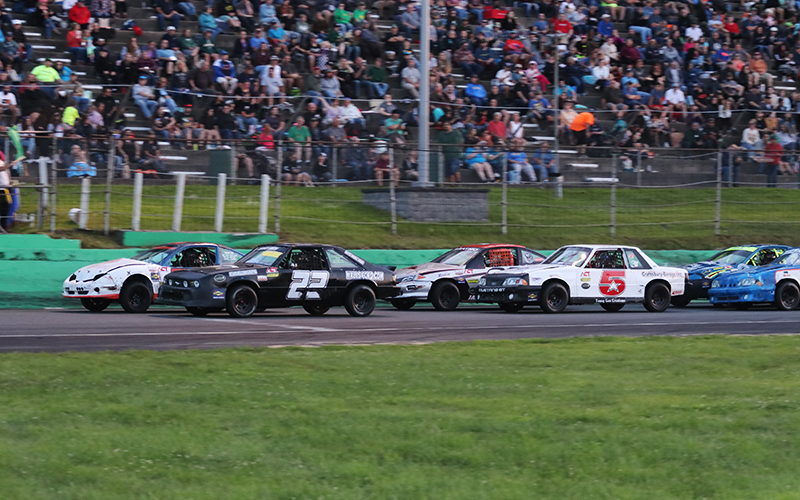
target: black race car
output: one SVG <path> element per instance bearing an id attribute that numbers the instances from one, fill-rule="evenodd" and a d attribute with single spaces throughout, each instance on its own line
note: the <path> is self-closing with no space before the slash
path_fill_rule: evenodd
<path id="1" fill-rule="evenodd" d="M 392 269 L 372 264 L 337 246 L 309 244 L 275 244 L 256 248 L 231 265 L 170 273 L 163 280 L 158 303 L 184 306 L 192 315 L 201 316 L 226 309 L 232 317 L 247 317 L 266 308 L 301 306 L 312 315 L 322 315 L 332 306 L 344 306 L 352 316 L 366 316 L 372 313 L 377 299 L 386 299 L 399 294 Z"/>

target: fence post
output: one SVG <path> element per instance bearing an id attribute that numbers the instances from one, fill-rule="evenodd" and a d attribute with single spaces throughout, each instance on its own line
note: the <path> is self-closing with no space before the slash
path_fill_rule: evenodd
<path id="1" fill-rule="evenodd" d="M 260 210 L 259 217 L 259 223 L 258 232 L 264 235 L 267 231 L 268 214 L 269 192 L 270 177 L 262 173 L 261 178 Z"/>
<path id="2" fill-rule="evenodd" d="M 445 186 L 445 172 L 444 157 L 441 146 L 437 148 L 437 158 L 439 181 L 439 186 Z"/>
<path id="3" fill-rule="evenodd" d="M 50 232 L 53 233 L 56 231 L 56 218 L 57 212 L 56 208 L 57 198 L 56 188 L 57 182 L 57 177 L 56 164 L 51 162 L 52 167 L 50 172 L 51 180 L 51 191 L 49 208 L 50 216 Z M 41 157 L 44 159 L 40 159 L 40 168 L 41 170 L 43 164 L 46 171 L 48 161 L 48 157 Z"/>
<path id="4" fill-rule="evenodd" d="M 611 184 L 610 203 L 610 236 L 615 238 L 616 230 L 616 185 L 617 163 L 617 157 L 615 153 L 612 156 Z"/>
<path id="5" fill-rule="evenodd" d="M 338 149 L 335 144 L 331 144 L 331 159 L 332 163 L 331 168 L 332 178 L 333 184 L 332 182 L 332 187 L 336 187 L 338 176 Z"/>
<path id="6" fill-rule="evenodd" d="M 223 223 L 225 206 L 225 196 L 226 190 L 227 174 L 223 173 L 219 173 L 217 183 L 217 195 L 215 215 L 215 232 L 222 232 Z"/>
<path id="7" fill-rule="evenodd" d="M 722 152 L 717 152 L 717 167 L 716 172 L 717 176 L 716 183 L 715 222 L 715 227 L 714 232 L 715 236 L 719 236 L 721 231 L 721 214 L 722 192 L 722 174 L 721 170 L 722 164 Z"/>
<path id="8" fill-rule="evenodd" d="M 278 150 L 278 172 L 276 184 L 276 191 L 275 196 L 276 196 L 275 219 L 274 230 L 276 234 L 280 234 L 280 213 L 281 197 L 282 175 L 283 147 L 282 141 L 279 141 Z"/>
<path id="9" fill-rule="evenodd" d="M 133 204 L 132 217 L 132 223 L 131 227 L 132 231 L 140 231 L 141 208 L 141 204 L 143 185 L 143 172 L 135 172 L 134 177 Z"/>
<path id="10" fill-rule="evenodd" d="M 636 169 L 637 179 L 637 187 L 641 187 L 642 179 L 642 165 L 641 167 L 642 159 L 641 152 L 637 152 L 637 165 Z"/>
<path id="11" fill-rule="evenodd" d="M 395 167 L 394 154 L 394 144 L 389 148 L 390 160 L 389 185 L 390 203 L 391 227 L 391 235 L 397 235 L 396 200 L 396 195 L 393 176 L 393 171 Z"/>
<path id="12" fill-rule="evenodd" d="M 112 187 L 115 170 L 115 152 L 116 140 L 113 134 L 110 138 L 110 145 L 108 154 L 106 187 L 105 197 L 104 218 L 104 235 L 108 236 L 110 232 L 110 216 L 111 194 Z"/>
<path id="13" fill-rule="evenodd" d="M 80 216 L 79 217 L 79 229 L 87 229 L 89 210 L 89 206 L 91 186 L 91 178 L 86 177 L 81 180 Z"/>
<path id="14" fill-rule="evenodd" d="M 49 192 L 47 187 L 40 188 L 39 201 L 37 211 L 37 225 L 39 230 L 43 229 L 44 220 L 43 220 L 45 212 L 48 207 L 48 200 Z M 48 184 L 47 165 L 47 159 L 45 156 L 44 161 L 39 160 L 39 181 L 40 185 L 44 186 Z M 10 160 L 6 161 L 10 165 L 12 164 Z"/>
<path id="15" fill-rule="evenodd" d="M 508 231 L 507 224 L 507 190 L 508 186 L 507 175 L 508 171 L 507 152 L 503 153 L 502 174 L 502 180 L 501 187 L 502 191 L 501 206 L 502 215 L 501 228 L 501 233 L 505 235 Z"/>
<path id="16" fill-rule="evenodd" d="M 172 231 L 177 232 L 181 230 L 182 215 L 185 189 L 186 174 L 182 172 L 177 174 L 177 182 L 174 207 Z"/>

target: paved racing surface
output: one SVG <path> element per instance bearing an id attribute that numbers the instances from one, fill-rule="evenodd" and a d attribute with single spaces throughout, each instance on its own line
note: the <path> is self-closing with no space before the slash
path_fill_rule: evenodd
<path id="1" fill-rule="evenodd" d="M 343 308 L 334 308 L 323 317 L 312 317 L 300 308 L 270 310 L 247 319 L 236 319 L 222 313 L 196 318 L 179 309 L 151 309 L 149 313 L 138 315 L 125 313 L 116 305 L 101 313 L 78 310 L 1 310 L 0 352 L 21 351 L 87 351 L 133 349 L 197 349 L 254 346 L 396 343 L 420 343 L 485 339 L 558 338 L 577 336 L 612 336 L 731 334 L 797 334 L 800 329 L 800 311 L 782 312 L 764 307 L 743 311 L 715 309 L 706 304 L 693 305 L 685 309 L 671 308 L 664 313 L 647 313 L 640 304 L 629 304 L 619 313 L 604 312 L 599 306 L 570 306 L 564 314 L 550 315 L 541 312 L 538 307 L 529 307 L 516 314 L 506 313 L 494 307 L 467 306 L 453 312 L 438 312 L 427 306 L 418 306 L 409 311 L 399 311 L 389 307 L 378 308 L 371 316 L 364 318 L 350 317 Z"/>

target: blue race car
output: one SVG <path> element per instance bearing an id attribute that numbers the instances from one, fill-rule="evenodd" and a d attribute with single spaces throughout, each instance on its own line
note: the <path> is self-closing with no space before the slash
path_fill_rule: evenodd
<path id="1" fill-rule="evenodd" d="M 747 245 L 727 248 L 707 260 L 683 267 L 689 272 L 689 281 L 683 295 L 673 297 L 671 302 L 674 307 L 685 307 L 694 299 L 707 299 L 713 280 L 724 273 L 740 270 L 750 267 L 764 266 L 772 262 L 791 247 L 782 245 Z"/>
<path id="2" fill-rule="evenodd" d="M 765 266 L 726 273 L 714 280 L 708 292 L 711 303 L 715 305 L 732 305 L 738 309 L 747 309 L 755 303 L 772 303 L 780 310 L 792 310 L 800 306 L 800 248 L 794 248 L 787 251 L 780 257 L 770 264 Z"/>

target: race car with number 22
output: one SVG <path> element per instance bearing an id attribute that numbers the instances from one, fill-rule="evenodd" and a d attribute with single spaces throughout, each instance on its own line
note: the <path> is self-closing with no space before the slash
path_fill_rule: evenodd
<path id="1" fill-rule="evenodd" d="M 373 312 L 377 299 L 387 299 L 398 294 L 393 269 L 374 265 L 348 251 L 336 246 L 304 244 L 276 244 L 257 247 L 232 265 L 172 273 L 166 276 L 158 303 L 184 306 L 193 315 L 200 316 L 225 310 L 233 317 L 248 317 L 267 308 L 301 306 L 311 315 L 322 315 L 334 306 L 343 306 L 351 316 L 367 316 Z"/>
<path id="2" fill-rule="evenodd" d="M 600 304 L 605 310 L 615 312 L 620 310 L 628 303 L 643 302 L 646 309 L 651 312 L 663 312 L 669 307 L 671 297 L 681 295 L 684 291 L 688 271 L 683 269 L 659 266 L 639 249 L 635 247 L 588 245 L 565 246 L 557 250 L 540 265 L 491 270 L 480 280 L 476 296 L 477 302 L 496 303 L 507 312 L 515 312 L 527 305 L 539 305 L 543 311 L 550 313 L 562 312 L 569 304 Z"/>

